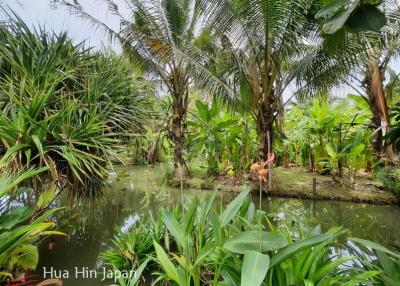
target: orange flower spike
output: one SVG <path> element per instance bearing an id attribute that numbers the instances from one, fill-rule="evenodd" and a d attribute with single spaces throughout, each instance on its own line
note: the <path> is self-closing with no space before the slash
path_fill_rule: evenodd
<path id="1" fill-rule="evenodd" d="M 268 170 L 266 169 L 262 169 L 258 171 L 259 175 L 259 180 L 262 181 L 267 182 L 268 172 Z"/>
<path id="2" fill-rule="evenodd" d="M 264 177 L 260 176 L 258 176 L 259 181 L 266 183 L 267 181 L 268 180 Z"/>
<path id="3" fill-rule="evenodd" d="M 260 164 L 256 163 L 255 163 L 251 165 L 250 170 L 251 172 L 255 173 L 259 172 L 262 168 L 262 166 Z"/>
<path id="4" fill-rule="evenodd" d="M 266 164 L 272 163 L 275 159 L 275 154 L 274 153 L 270 153 L 269 155 L 268 153 L 268 158 L 266 162 Z"/>

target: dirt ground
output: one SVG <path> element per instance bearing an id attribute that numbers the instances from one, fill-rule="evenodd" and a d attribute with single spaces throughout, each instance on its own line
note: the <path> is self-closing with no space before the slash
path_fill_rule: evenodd
<path id="1" fill-rule="evenodd" d="M 382 184 L 374 180 L 371 175 L 364 173 L 357 174 L 354 189 L 350 189 L 345 187 L 341 187 L 334 183 L 331 176 L 324 176 L 313 173 L 307 173 L 303 168 L 273 168 L 272 175 L 272 190 L 267 194 L 271 196 L 310 199 L 361 202 L 375 204 L 399 204 L 399 200 L 391 193 L 383 190 Z M 228 176 L 225 176 L 214 179 L 213 184 L 202 184 L 206 190 L 209 186 L 213 185 L 222 191 L 237 192 L 242 191 L 243 185 L 236 182 L 233 177 Z M 247 183 L 257 192 L 259 187 L 258 183 L 252 183 L 247 180 Z M 313 178 L 316 178 L 316 193 L 313 192 Z M 202 185 L 197 180 L 198 187 Z"/>

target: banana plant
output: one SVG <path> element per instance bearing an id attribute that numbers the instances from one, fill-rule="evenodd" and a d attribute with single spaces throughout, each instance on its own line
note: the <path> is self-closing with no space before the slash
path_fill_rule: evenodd
<path id="1" fill-rule="evenodd" d="M 213 101 L 210 107 L 209 107 L 198 99 L 195 104 L 196 108 L 193 119 L 188 121 L 188 125 L 192 128 L 191 139 L 195 153 L 204 155 L 206 158 L 208 167 L 208 172 L 211 174 L 217 174 L 219 171 L 219 166 L 221 162 L 224 149 L 229 142 L 226 142 L 226 136 L 225 138 L 226 131 L 234 127 L 237 122 L 233 117 L 225 116 L 221 112 L 221 106 L 217 100 Z"/>
<path id="2" fill-rule="evenodd" d="M 386 137 L 386 139 L 389 139 L 391 143 L 395 145 L 398 151 L 399 149 L 400 151 L 400 103 L 397 103 L 393 109 L 392 107 L 392 114 L 393 122 L 391 126 L 391 130 L 390 131 Z"/>

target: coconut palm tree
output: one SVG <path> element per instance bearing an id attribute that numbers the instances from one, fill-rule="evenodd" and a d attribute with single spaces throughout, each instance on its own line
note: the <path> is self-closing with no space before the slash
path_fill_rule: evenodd
<path id="1" fill-rule="evenodd" d="M 206 26 L 202 33 L 196 40 L 189 56 L 197 66 L 195 70 L 197 82 L 217 96 L 224 96 L 227 102 L 244 107 L 255 119 L 260 140 L 259 147 L 260 158 L 265 160 L 271 151 L 274 131 L 274 124 L 279 123 L 285 103 L 283 94 L 290 91 L 290 87 L 296 85 L 297 75 L 305 68 L 305 64 L 312 57 L 304 58 L 308 53 L 316 53 L 310 44 L 312 40 L 318 38 L 318 26 L 312 15 L 317 12 L 318 2 L 311 0 L 261 0 L 257 1 L 247 0 L 240 1 L 230 0 L 208 0 L 203 2 Z"/>
<path id="2" fill-rule="evenodd" d="M 359 31 L 356 29 L 351 33 L 344 33 L 344 28 L 339 29 L 332 35 L 327 35 L 329 41 L 334 44 L 333 50 L 346 50 L 348 52 L 333 56 L 328 53 L 326 61 L 330 63 L 325 65 L 329 71 L 330 77 L 323 73 L 309 77 L 311 86 L 315 84 L 326 87 L 341 84 L 346 84 L 356 91 L 368 104 L 372 113 L 371 124 L 375 131 L 374 150 L 378 157 L 383 157 L 392 161 L 397 159 L 392 145 L 384 144 L 384 136 L 389 132 L 390 118 L 387 97 L 391 95 L 391 86 L 396 77 L 392 75 L 392 79 L 385 88 L 386 75 L 390 74 L 389 66 L 391 61 L 399 55 L 400 49 L 400 4 L 396 1 L 387 0 L 379 8 L 381 12 L 386 16 L 386 25 L 376 31 L 364 30 Z M 312 69 L 317 68 L 315 64 Z M 350 45 L 354 48 L 349 49 Z"/>
<path id="3" fill-rule="evenodd" d="M 190 72 L 191 67 L 180 53 L 186 50 L 189 43 L 193 40 L 200 17 L 200 0 L 137 0 L 125 1 L 126 6 L 129 7 L 130 13 L 129 18 L 124 17 L 120 12 L 117 4 L 111 0 L 104 0 L 110 10 L 120 21 L 120 31 L 115 31 L 89 13 L 76 1 L 60 0 L 56 1 L 68 7 L 71 12 L 86 19 L 120 42 L 125 53 L 135 66 L 141 67 L 146 74 L 154 77 L 162 82 L 172 100 L 172 113 L 169 120 L 168 136 L 173 146 L 173 150 L 176 175 L 184 176 L 186 167 L 183 151 L 185 139 L 185 127 L 184 123 L 188 108 L 189 100 Z"/>

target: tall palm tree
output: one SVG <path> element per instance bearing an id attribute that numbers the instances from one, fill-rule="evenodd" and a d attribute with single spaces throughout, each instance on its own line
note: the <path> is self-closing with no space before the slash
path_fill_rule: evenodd
<path id="1" fill-rule="evenodd" d="M 330 64 L 324 65 L 330 69 L 330 78 L 323 73 L 313 77 L 310 81 L 311 85 L 318 84 L 321 86 L 331 86 L 345 83 L 355 90 L 368 104 L 372 113 L 371 124 L 375 131 L 376 129 L 373 145 L 375 152 L 379 157 L 383 157 L 391 161 L 397 160 L 395 153 L 391 145 L 384 144 L 384 135 L 389 132 L 390 118 L 386 91 L 390 92 L 385 86 L 386 76 L 389 72 L 388 68 L 390 63 L 394 58 L 399 56 L 400 48 L 400 6 L 397 1 L 388 0 L 381 5 L 380 9 L 385 13 L 387 21 L 385 26 L 377 31 L 373 31 L 359 32 L 351 34 L 346 34 L 342 41 L 337 40 L 336 49 L 348 51 L 338 56 L 327 55 L 326 61 Z M 349 58 L 353 59 L 349 65 Z M 337 35 L 344 31 L 338 31 Z M 347 48 L 353 45 L 352 49 Z"/>
<path id="2" fill-rule="evenodd" d="M 131 59 L 132 63 L 139 67 L 149 75 L 161 80 L 172 100 L 172 113 L 170 117 L 168 134 L 173 146 L 173 150 L 176 175 L 185 176 L 187 168 L 184 160 L 183 147 L 185 139 L 185 127 L 184 123 L 188 108 L 189 100 L 190 72 L 191 67 L 181 54 L 193 40 L 200 17 L 200 0 L 125 0 L 125 4 L 130 10 L 129 18 L 124 17 L 120 11 L 118 5 L 112 0 L 103 0 L 107 5 L 109 9 L 120 21 L 120 30 L 116 31 L 94 17 L 77 1 L 60 0 L 56 1 L 68 7 L 71 12 L 88 20 L 93 24 L 120 42 L 126 55 Z"/>
<path id="3" fill-rule="evenodd" d="M 255 119 L 260 140 L 259 147 L 259 153 L 260 159 L 266 159 L 267 154 L 271 151 L 275 124 L 279 118 L 285 105 L 284 96 L 285 91 L 290 91 L 289 87 L 295 85 L 297 76 L 304 68 L 304 56 L 310 52 L 310 41 L 319 36 L 316 32 L 318 26 L 313 17 L 317 4 L 315 0 L 207 0 L 203 2 L 206 15 L 204 19 L 207 25 L 201 35 L 196 41 L 190 56 L 200 68 L 196 68 L 198 82 L 217 96 L 224 95 L 228 102 L 243 105 Z"/>

